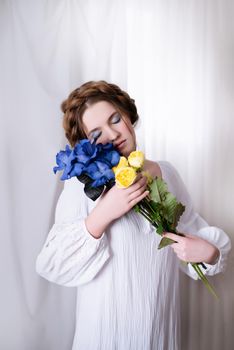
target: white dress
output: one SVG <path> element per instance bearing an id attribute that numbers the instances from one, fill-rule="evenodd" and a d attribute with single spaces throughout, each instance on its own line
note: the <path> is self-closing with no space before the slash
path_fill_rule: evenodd
<path id="1" fill-rule="evenodd" d="M 39 255 L 36 262 L 36 271 L 49 281 L 69 287 L 77 287 L 76 329 L 72 350 L 180 350 L 179 289 L 179 266 L 193 278 L 197 279 L 194 269 L 182 266 L 172 249 L 168 247 L 158 250 L 158 245 L 161 238 L 143 216 L 132 210 L 112 224 L 103 234 L 100 239 L 96 239 L 89 234 L 84 223 L 85 218 L 96 203 L 86 197 L 83 191 L 83 186 L 75 177 L 65 182 L 65 186 L 57 204 L 55 222 Z M 191 200 L 183 183 L 177 172 L 169 162 L 159 161 L 163 179 L 167 182 L 169 190 L 186 206 L 186 210 L 181 218 L 178 231 L 198 235 L 211 242 L 220 249 L 220 258 L 215 265 L 206 264 L 208 270 L 204 270 L 209 276 L 224 271 L 231 244 L 228 236 L 219 228 L 211 227 L 193 210 Z"/>

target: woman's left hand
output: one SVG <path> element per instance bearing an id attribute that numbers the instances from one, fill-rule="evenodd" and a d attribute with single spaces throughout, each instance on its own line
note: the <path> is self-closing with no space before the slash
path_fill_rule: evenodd
<path id="1" fill-rule="evenodd" d="M 172 233 L 167 232 L 162 235 L 177 242 L 170 245 L 179 259 L 188 262 L 195 263 L 202 262 L 210 264 L 215 264 L 217 259 L 219 256 L 219 250 L 212 244 L 206 240 L 196 236 L 187 234 L 183 237 Z"/>

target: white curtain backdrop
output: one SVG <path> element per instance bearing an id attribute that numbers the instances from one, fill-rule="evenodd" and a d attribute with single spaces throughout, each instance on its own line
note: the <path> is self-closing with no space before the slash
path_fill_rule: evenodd
<path id="1" fill-rule="evenodd" d="M 233 240 L 234 217 L 233 213 L 234 177 L 233 151 L 234 147 L 234 81 L 233 76 L 234 2 L 230 0 L 84 0 L 43 0 L 39 1 L 15 0 L 0 0 L 0 120 L 1 170 L 0 174 L 1 194 L 1 231 L 0 258 L 1 280 L 0 317 L 0 348 L 6 350 L 71 350 L 75 320 L 75 288 L 67 288 L 50 283 L 38 276 L 35 271 L 35 260 L 53 222 L 55 205 L 63 185 L 52 171 L 55 161 L 55 155 L 66 143 L 62 132 L 60 105 L 70 91 L 86 81 L 102 79 L 118 84 L 135 99 L 141 118 L 137 131 L 139 145 L 149 158 L 156 160 L 168 160 L 178 169 L 194 201 L 195 207 L 210 224 L 223 228 Z M 182 335 L 183 350 L 229 350 L 233 348 L 234 298 L 234 260 L 232 251 L 226 273 L 212 277 L 211 281 L 220 296 L 219 303 L 210 295 L 201 283 L 192 280 L 181 273 Z"/>

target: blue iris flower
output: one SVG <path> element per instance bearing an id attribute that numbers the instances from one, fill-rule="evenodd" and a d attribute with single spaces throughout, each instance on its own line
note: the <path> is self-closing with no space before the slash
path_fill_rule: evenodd
<path id="1" fill-rule="evenodd" d="M 96 144 L 95 143 L 91 143 L 88 139 L 83 139 L 85 140 L 81 140 L 74 148 L 74 155 L 76 155 L 77 159 L 79 162 L 84 164 L 85 166 L 88 162 L 89 164 L 91 160 L 96 157 L 98 150 L 98 148 Z"/>
<path id="2" fill-rule="evenodd" d="M 91 143 L 88 139 L 84 139 L 79 142 L 75 146 L 73 150 L 67 145 L 64 151 L 60 151 L 56 156 L 56 160 L 57 166 L 53 168 L 55 174 L 57 171 L 64 170 L 60 180 L 66 180 L 72 177 L 76 176 L 78 177 L 84 174 L 91 178 L 90 179 L 92 187 L 98 187 L 107 184 L 110 180 L 114 179 L 114 174 L 112 170 L 112 167 L 118 164 L 120 158 L 120 154 L 116 151 L 112 143 L 104 144 L 106 145 Z"/>
<path id="3" fill-rule="evenodd" d="M 115 150 L 111 150 L 110 152 L 106 152 L 104 159 L 105 160 L 109 162 L 111 166 L 112 167 L 116 166 L 119 162 L 120 156 Z"/>
<path id="4" fill-rule="evenodd" d="M 100 144 L 97 145 L 98 149 L 98 153 L 96 158 L 101 161 L 104 162 L 111 168 L 116 165 L 118 164 L 120 157 L 119 153 L 115 150 L 113 144 L 111 143 L 109 143 L 104 145 Z"/>
<path id="5" fill-rule="evenodd" d="M 56 156 L 56 160 L 57 166 L 54 167 L 53 170 L 56 175 L 57 170 L 58 171 L 64 170 L 65 168 L 70 166 L 70 156 L 72 152 L 72 151 L 68 145 L 66 145 L 66 147 L 64 151 L 60 151 Z"/>
<path id="6" fill-rule="evenodd" d="M 59 152 L 56 156 L 56 160 L 57 166 L 53 167 L 54 174 L 55 172 L 63 170 L 63 173 L 60 179 L 65 180 L 69 179 L 74 176 L 79 176 L 82 172 L 84 168 L 84 164 L 81 163 L 77 161 L 76 156 L 73 149 L 72 151 L 68 145 L 66 145 L 66 147 L 64 151 L 63 150 Z"/>
<path id="7" fill-rule="evenodd" d="M 105 162 L 97 161 L 95 161 L 88 166 L 85 171 L 88 176 L 95 181 L 92 182 L 92 187 L 98 187 L 104 185 L 109 181 L 114 178 L 114 173 Z"/>

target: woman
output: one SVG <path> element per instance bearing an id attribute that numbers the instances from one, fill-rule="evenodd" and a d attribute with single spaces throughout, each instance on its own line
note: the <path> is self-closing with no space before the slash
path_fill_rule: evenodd
<path id="1" fill-rule="evenodd" d="M 76 330 L 72 350 L 121 350 L 180 349 L 179 318 L 179 266 L 193 278 L 197 278 L 196 274 L 191 268 L 180 265 L 180 260 L 194 262 L 203 261 L 208 269 L 202 270 L 209 275 L 213 275 L 224 270 L 230 246 L 230 239 L 221 229 L 209 226 L 194 210 L 188 193 L 179 175 L 170 163 L 163 161 L 157 162 L 146 159 L 145 168 L 154 177 L 161 177 L 167 182 L 169 190 L 187 207 L 178 224 L 178 231 L 185 233 L 185 237 L 178 237 L 171 233 L 164 234 L 178 242 L 161 250 L 156 250 L 161 236 L 155 234 L 154 228 L 142 216 L 131 209 L 148 194 L 145 177 L 140 175 L 129 188 L 121 189 L 115 185 L 95 202 L 85 196 L 82 185 L 75 177 L 66 182 L 56 208 L 55 222 L 37 259 L 36 268 L 39 274 L 50 281 L 69 287 L 77 287 L 77 305 Z M 134 129 L 138 116 L 134 100 L 117 86 L 103 81 L 91 81 L 74 90 L 62 104 L 64 115 L 64 127 L 67 138 L 73 147 L 82 138 L 96 139 L 98 143 L 112 142 L 123 156 L 128 156 L 130 152 L 136 149 L 136 139 Z"/>

